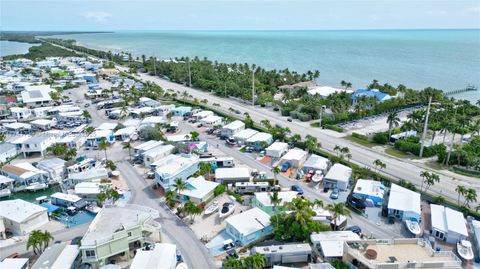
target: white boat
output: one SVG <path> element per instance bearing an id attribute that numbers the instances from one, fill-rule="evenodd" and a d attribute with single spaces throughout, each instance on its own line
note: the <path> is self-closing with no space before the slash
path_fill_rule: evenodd
<path id="1" fill-rule="evenodd" d="M 321 182 L 323 178 L 323 173 L 320 171 L 316 171 L 314 175 L 312 177 L 312 182 L 317 183 Z"/>
<path id="2" fill-rule="evenodd" d="M 25 188 L 26 190 L 33 191 L 42 190 L 48 188 L 48 185 L 44 183 L 40 183 L 36 182 L 34 183 L 33 183 L 29 185 Z"/>
<path id="3" fill-rule="evenodd" d="M 416 236 L 419 236 L 421 233 L 422 232 L 420 226 L 418 222 L 409 220 L 406 220 L 405 223 L 406 227 L 408 231 Z"/>
<path id="4" fill-rule="evenodd" d="M 470 241 L 466 240 L 461 240 L 461 241 L 457 243 L 457 251 L 460 257 L 466 261 L 471 260 L 474 258 L 474 254 L 472 249 L 472 245 Z"/>
<path id="5" fill-rule="evenodd" d="M 235 208 L 235 202 L 233 201 L 232 201 L 224 203 L 218 210 L 220 219 L 221 218 L 224 218 L 230 215 L 234 212 Z"/>
<path id="6" fill-rule="evenodd" d="M 184 263 L 183 262 L 178 264 L 177 263 L 176 269 L 188 269 L 188 266 Z"/>
<path id="7" fill-rule="evenodd" d="M 4 189 L 0 190 L 0 198 L 3 197 L 7 197 L 11 195 L 11 193 L 10 189 Z"/>
<path id="8" fill-rule="evenodd" d="M 100 212 L 101 208 L 94 204 L 91 204 L 85 207 L 86 212 L 87 211 L 91 213 L 92 213 L 96 214 Z"/>
<path id="9" fill-rule="evenodd" d="M 218 202 L 216 201 L 215 201 L 205 209 L 204 214 L 205 215 L 207 216 L 210 215 L 218 210 L 219 206 Z"/>

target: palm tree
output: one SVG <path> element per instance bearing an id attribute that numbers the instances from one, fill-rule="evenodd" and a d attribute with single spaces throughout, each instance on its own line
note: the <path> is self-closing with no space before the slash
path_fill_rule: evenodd
<path id="1" fill-rule="evenodd" d="M 421 187 L 420 191 L 424 190 L 423 189 L 423 185 L 430 176 L 430 173 L 427 171 L 422 171 L 420 174 L 420 175 L 422 178 Z"/>
<path id="2" fill-rule="evenodd" d="M 175 197 L 175 192 L 171 190 L 164 193 L 166 194 L 164 195 L 166 204 L 171 208 L 173 208 L 175 204 L 174 195 Z"/>
<path id="3" fill-rule="evenodd" d="M 50 146 L 47 148 L 47 152 L 51 152 L 53 155 L 58 156 L 64 156 L 66 152 L 66 147 L 63 145 L 59 144 L 55 144 L 55 145 Z"/>
<path id="4" fill-rule="evenodd" d="M 273 214 L 276 214 L 277 212 L 277 208 L 280 204 L 282 201 L 282 197 L 281 199 L 278 195 L 278 191 L 274 191 L 270 196 L 269 195 L 270 201 L 273 206 Z M 277 221 L 277 227 L 278 225 L 278 215 L 276 215 Z"/>
<path id="5" fill-rule="evenodd" d="M 389 126 L 388 130 L 389 132 L 389 140 L 390 142 L 391 133 L 392 135 L 393 126 L 398 127 L 400 123 L 400 119 L 397 112 L 392 112 L 388 114 L 387 120 L 386 120 Z"/>
<path id="6" fill-rule="evenodd" d="M 345 154 L 349 154 L 350 152 L 349 148 L 347 147 L 342 147 L 340 150 L 342 160 L 344 158 Z"/>
<path id="7" fill-rule="evenodd" d="M 322 208 L 324 207 L 324 203 L 323 200 L 317 199 L 316 198 L 313 202 L 313 205 L 317 207 Z"/>
<path id="8" fill-rule="evenodd" d="M 319 146 L 319 144 L 316 137 L 310 136 L 312 135 L 307 135 L 305 138 L 305 143 L 304 141 L 305 146 L 310 154 L 312 152 Z"/>
<path id="9" fill-rule="evenodd" d="M 183 212 L 187 213 L 186 214 L 191 216 L 191 223 L 193 223 L 195 216 L 201 214 L 202 210 L 203 209 L 199 207 L 192 202 L 193 201 L 188 200 L 184 205 L 183 208 Z"/>
<path id="10" fill-rule="evenodd" d="M 5 141 L 6 137 L 6 135 L 2 133 L 0 135 L 0 142 L 1 142 Z"/>
<path id="11" fill-rule="evenodd" d="M 48 246 L 50 241 L 54 239 L 50 232 L 46 231 L 43 232 L 39 230 L 35 230 L 30 233 L 30 234 L 28 238 L 26 247 L 28 251 L 31 247 L 36 255 L 40 255 Z"/>
<path id="12" fill-rule="evenodd" d="M 271 168 L 273 169 L 271 170 L 274 176 L 274 185 L 278 185 L 278 177 L 277 179 L 279 172 L 280 174 L 281 170 L 279 166 L 275 166 Z"/>
<path id="13" fill-rule="evenodd" d="M 178 196 L 180 192 L 187 189 L 187 183 L 183 180 L 180 178 L 176 178 L 174 182 L 173 187 Z"/>
<path id="14" fill-rule="evenodd" d="M 460 207 L 460 196 L 464 196 L 466 194 L 467 188 L 465 186 L 459 185 L 458 185 L 455 190 L 458 194 L 457 203 Z"/>
<path id="15" fill-rule="evenodd" d="M 332 216 L 334 223 L 334 230 L 338 229 L 337 228 L 337 219 L 341 216 L 346 216 L 351 217 L 351 213 L 344 203 L 335 203 L 327 205 L 327 210 L 331 212 L 334 215 Z"/>
<path id="16" fill-rule="evenodd" d="M 74 148 L 73 148 L 66 150 L 66 151 L 64 155 L 65 160 L 67 160 L 67 161 L 72 159 L 77 156 L 77 150 Z"/>
<path id="17" fill-rule="evenodd" d="M 286 208 L 291 211 L 292 211 L 292 215 L 295 221 L 301 225 L 303 225 L 315 215 L 315 213 L 311 208 L 311 203 L 309 200 L 299 197 L 300 198 L 295 198 L 290 202 L 286 204 Z"/>
<path id="18" fill-rule="evenodd" d="M 193 141 L 197 141 L 200 134 L 198 132 L 194 131 L 190 132 L 190 139 Z"/>
<path id="19" fill-rule="evenodd" d="M 105 158 L 108 162 L 107 151 L 109 144 L 106 139 L 105 137 L 102 137 L 99 144 L 98 143 L 98 148 L 99 150 L 103 150 L 105 154 Z"/>
<path id="20" fill-rule="evenodd" d="M 213 171 L 212 166 L 210 163 L 206 162 L 200 162 L 199 165 L 199 169 L 202 175 L 205 176 L 210 175 L 212 172 Z"/>
<path id="21" fill-rule="evenodd" d="M 425 183 L 427 184 L 425 188 L 425 192 L 427 192 L 428 189 L 436 183 L 440 182 L 440 177 L 436 174 L 432 173 L 426 178 L 426 182 Z"/>
<path id="22" fill-rule="evenodd" d="M 253 255 L 249 257 L 251 257 L 251 262 L 254 269 L 260 269 L 265 267 L 266 265 L 266 259 L 263 254 L 257 252 Z"/>
<path id="23" fill-rule="evenodd" d="M 95 128 L 91 126 L 87 127 L 86 130 L 87 134 L 90 134 L 94 132 L 95 130 Z"/>
<path id="24" fill-rule="evenodd" d="M 381 161 L 380 159 L 377 159 L 373 161 L 373 165 L 375 166 L 376 173 L 378 168 L 380 170 L 381 170 L 386 168 L 386 164 Z"/>
<path id="25" fill-rule="evenodd" d="M 338 158 L 341 150 L 341 147 L 339 145 L 335 145 L 334 149 L 333 149 L 337 154 L 337 156 Z"/>
<path id="26" fill-rule="evenodd" d="M 227 259 L 223 266 L 226 269 L 242 269 L 243 267 L 241 262 L 237 259 L 233 257 L 231 257 Z"/>
<path id="27" fill-rule="evenodd" d="M 85 110 L 82 112 L 83 117 L 88 120 L 91 119 L 91 113 L 90 115 L 89 111 Z"/>
<path id="28" fill-rule="evenodd" d="M 129 157 L 130 162 L 132 158 L 131 156 L 131 152 L 132 146 L 130 142 L 123 142 L 122 144 L 122 148 L 124 149 L 128 149 Z"/>
<path id="29" fill-rule="evenodd" d="M 476 202 L 477 200 L 477 194 L 475 189 L 473 188 L 469 188 L 466 190 L 465 197 L 465 201 L 464 206 L 468 207 L 469 209 L 469 203 L 472 202 Z"/>

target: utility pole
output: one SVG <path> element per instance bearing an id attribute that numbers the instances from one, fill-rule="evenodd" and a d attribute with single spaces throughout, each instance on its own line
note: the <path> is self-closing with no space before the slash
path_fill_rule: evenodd
<path id="1" fill-rule="evenodd" d="M 189 58 L 187 57 L 188 70 L 189 78 L 189 87 L 192 87 L 191 80 L 191 71 Z"/>
<path id="2" fill-rule="evenodd" d="M 428 128 L 428 124 L 430 108 L 431 106 L 432 96 L 430 96 L 425 119 L 423 131 L 422 136 L 421 146 L 420 150 L 419 157 L 422 158 L 424 147 L 426 136 L 426 135 Z"/>
<path id="3" fill-rule="evenodd" d="M 325 107 L 323 104 L 320 108 L 319 123 L 319 127 L 322 128 L 322 124 L 323 112 L 325 108 Z"/>
<path id="4" fill-rule="evenodd" d="M 255 71 L 253 68 L 252 73 L 252 106 L 255 106 Z"/>

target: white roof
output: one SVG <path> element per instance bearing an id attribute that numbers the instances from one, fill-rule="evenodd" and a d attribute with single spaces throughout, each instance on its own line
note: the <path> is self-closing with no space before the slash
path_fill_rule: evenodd
<path id="1" fill-rule="evenodd" d="M 219 184 L 219 183 L 214 182 L 205 180 L 203 176 L 200 176 L 196 178 L 191 178 L 187 180 L 187 189 L 180 192 L 182 195 L 191 197 L 199 199 L 203 198 L 214 190 Z"/>
<path id="2" fill-rule="evenodd" d="M 268 151 L 283 151 L 287 149 L 288 149 L 288 144 L 283 142 L 275 142 L 270 145 L 270 146 L 265 149 Z"/>
<path id="3" fill-rule="evenodd" d="M 454 232 L 466 236 L 468 236 L 465 219 L 462 213 L 460 212 L 444 206 L 435 204 L 430 204 L 431 212 L 431 224 L 434 229 L 445 232 L 445 233 L 450 232 Z"/>
<path id="4" fill-rule="evenodd" d="M 181 134 L 177 135 L 174 135 L 166 136 L 167 141 L 174 142 L 179 142 L 186 141 L 190 140 L 190 135 L 188 134 Z"/>
<path id="5" fill-rule="evenodd" d="M 245 178 L 250 178 L 250 169 L 247 167 L 237 167 L 235 168 L 217 168 L 215 171 L 215 176 L 218 180 L 218 178 L 223 179 Z"/>
<path id="6" fill-rule="evenodd" d="M 254 193 L 255 197 L 262 205 L 267 206 L 274 206 L 272 205 L 270 197 L 273 194 L 270 192 L 258 192 Z M 282 192 L 278 192 L 278 196 L 281 200 L 282 205 L 286 203 L 291 202 L 293 199 L 298 197 L 298 193 L 295 191 L 280 191 Z"/>
<path id="7" fill-rule="evenodd" d="M 136 128 L 132 126 L 131 127 L 127 127 L 117 130 L 114 134 L 115 136 L 124 135 L 128 135 L 132 134 L 136 132 Z"/>
<path id="8" fill-rule="evenodd" d="M 176 264 L 176 245 L 167 243 L 156 243 L 153 250 L 143 250 L 139 249 L 136 254 L 131 265 L 130 264 L 130 269 L 142 269 L 146 268 L 153 269 L 170 269 L 172 264 Z"/>
<path id="9" fill-rule="evenodd" d="M 322 251 L 324 257 L 342 257 L 344 253 L 344 241 L 322 241 L 318 244 L 320 244 Z"/>
<path id="10" fill-rule="evenodd" d="M 95 129 L 98 130 L 111 130 L 115 129 L 118 124 L 116 123 L 110 123 L 107 122 L 103 123 Z"/>
<path id="11" fill-rule="evenodd" d="M 123 122 L 123 125 L 127 127 L 136 127 L 140 124 L 141 120 L 137 119 L 127 119 L 127 120 Z"/>
<path id="12" fill-rule="evenodd" d="M 145 156 L 153 156 L 151 157 L 157 156 L 163 154 L 167 152 L 171 152 L 176 148 L 172 145 L 168 144 L 169 145 L 161 145 L 153 148 L 149 150 L 144 153 Z"/>
<path id="13" fill-rule="evenodd" d="M 325 241 L 342 241 L 346 242 L 357 241 L 361 239 L 358 234 L 355 233 L 351 231 L 324 231 L 326 232 L 313 233 L 310 235 L 310 239 L 313 244 L 320 243 L 318 242 Z"/>
<path id="14" fill-rule="evenodd" d="M 355 193 L 362 194 L 374 197 L 378 197 L 383 198 L 384 196 L 385 189 L 384 185 L 380 182 L 378 181 L 370 180 L 358 179 L 356 183 L 355 187 L 353 191 Z"/>
<path id="15" fill-rule="evenodd" d="M 37 86 L 25 86 L 25 90 L 21 92 L 22 99 L 24 103 L 42 102 L 46 101 L 50 101 L 52 100 L 49 94 L 49 93 L 53 91 L 53 89 L 51 89 L 49 85 L 41 85 Z"/>
<path id="16" fill-rule="evenodd" d="M 5 184 L 10 183 L 14 181 L 14 179 L 7 177 L 3 175 L 0 175 L 0 184 Z"/>
<path id="17" fill-rule="evenodd" d="M 347 92 L 353 92 L 353 90 L 348 90 L 336 88 L 328 86 L 317 86 L 309 89 L 308 92 L 311 95 L 319 94 L 321 96 L 325 97 L 329 95 L 334 93 Z"/>
<path id="18" fill-rule="evenodd" d="M 11 107 L 10 110 L 12 113 L 16 113 L 28 111 L 30 109 L 26 107 Z"/>
<path id="19" fill-rule="evenodd" d="M 75 185 L 75 193 L 77 194 L 81 194 L 85 195 L 90 194 L 98 194 L 101 192 L 100 187 L 102 184 L 94 182 L 82 182 Z"/>
<path id="20" fill-rule="evenodd" d="M 95 139 L 105 137 L 110 137 L 112 134 L 112 130 L 108 130 L 106 129 L 104 130 L 97 130 L 90 134 L 87 138 L 88 139 Z"/>
<path id="21" fill-rule="evenodd" d="M 268 133 L 263 132 L 259 132 L 247 139 L 247 142 L 251 143 L 258 142 L 265 142 L 272 139 L 272 135 Z"/>
<path id="22" fill-rule="evenodd" d="M 195 117 L 204 118 L 214 114 L 212 111 L 208 111 L 204 110 L 206 111 L 201 111 L 197 113 L 196 112 L 193 116 Z"/>
<path id="23" fill-rule="evenodd" d="M 257 133 L 259 132 L 257 131 L 249 128 L 240 131 L 234 135 L 234 138 L 237 139 L 246 140 L 251 137 Z"/>
<path id="24" fill-rule="evenodd" d="M 245 236 L 270 226 L 270 215 L 258 208 L 254 207 L 254 208 L 248 210 L 242 213 L 233 216 L 226 219 L 226 222 L 237 230 L 240 234 Z"/>
<path id="25" fill-rule="evenodd" d="M 4 124 L 5 129 L 6 128 L 13 129 L 17 130 L 15 129 L 30 129 L 31 127 L 31 125 L 29 124 L 16 122 L 14 123 L 10 123 Z"/>
<path id="26" fill-rule="evenodd" d="M 54 198 L 67 201 L 73 202 L 77 202 L 81 200 L 82 198 L 76 195 L 72 194 L 67 194 L 59 192 L 58 192 L 51 195 L 51 198 Z"/>
<path id="27" fill-rule="evenodd" d="M 192 166 L 197 164 L 197 159 L 192 156 L 191 158 L 181 156 L 177 155 L 170 155 L 156 162 L 156 173 L 160 175 L 163 178 L 171 177 Z"/>
<path id="28" fill-rule="evenodd" d="M 27 135 L 21 135 L 19 136 L 13 136 L 5 141 L 13 144 L 21 144 L 33 136 Z"/>
<path id="29" fill-rule="evenodd" d="M 402 211 L 408 211 L 416 213 L 420 215 L 421 213 L 420 198 L 420 194 L 400 186 L 392 183 L 390 191 L 390 195 L 388 203 L 388 209 L 396 209 Z"/>
<path id="30" fill-rule="evenodd" d="M 47 212 L 47 209 L 43 207 L 33 203 L 27 202 L 23 200 L 19 199 L 11 200 L 0 201 L 0 217 L 2 217 L 13 221 L 19 223 L 25 222 L 34 216 L 42 213 Z"/>
<path id="31" fill-rule="evenodd" d="M 27 264 L 29 260 L 28 258 L 7 258 L 0 262 L 0 269 L 20 269 L 24 268 L 25 264 Z"/>
<path id="32" fill-rule="evenodd" d="M 330 161 L 326 158 L 313 154 L 306 160 L 305 164 L 304 162 L 304 167 L 312 168 L 316 169 L 325 170 L 327 169 Z"/>
<path id="33" fill-rule="evenodd" d="M 44 251 L 31 268 L 34 269 L 58 269 L 71 268 L 80 251 L 78 245 L 71 245 L 64 243 L 56 243 L 58 244 L 53 244 L 48 247 Z"/>
<path id="34" fill-rule="evenodd" d="M 289 150 L 281 159 L 285 161 L 294 160 L 300 160 L 304 158 L 308 154 L 307 152 L 303 150 L 298 148 L 294 148 L 294 149 Z"/>
<path id="35" fill-rule="evenodd" d="M 236 130 L 240 128 L 244 128 L 245 126 L 245 124 L 241 121 L 238 120 L 234 121 L 224 126 L 223 125 L 223 129 L 227 129 Z"/>
<path id="36" fill-rule="evenodd" d="M 135 150 L 142 150 L 146 151 L 153 148 L 163 144 L 163 142 L 162 141 L 150 140 L 146 142 L 145 142 L 134 147 Z"/>
<path id="37" fill-rule="evenodd" d="M 338 181 L 348 182 L 350 178 L 352 173 L 352 169 L 351 168 L 341 164 L 337 163 L 330 168 L 328 172 L 325 176 L 325 179 L 333 180 Z"/>
<path id="38" fill-rule="evenodd" d="M 141 125 L 152 124 L 162 123 L 167 122 L 167 120 L 160 116 L 150 116 L 145 118 L 144 118 L 141 123 Z"/>
<path id="39" fill-rule="evenodd" d="M 30 122 L 30 124 L 39 125 L 49 125 L 54 123 L 54 121 L 53 120 L 43 119 L 36 119 L 38 120 L 34 120 Z"/>
<path id="40" fill-rule="evenodd" d="M 223 118 L 215 115 L 211 115 L 209 116 L 208 116 L 200 120 L 200 122 L 205 123 L 213 123 L 219 121 L 223 120 L 221 119 Z"/>

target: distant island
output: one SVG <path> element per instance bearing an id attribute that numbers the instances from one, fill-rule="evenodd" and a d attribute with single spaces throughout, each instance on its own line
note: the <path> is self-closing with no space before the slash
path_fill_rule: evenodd
<path id="1" fill-rule="evenodd" d="M 64 35 L 75 34 L 108 33 L 112 33 L 114 32 L 94 31 L 0 31 L 0 41 L 9 41 L 27 43 L 40 43 L 42 42 L 35 37 L 39 36 L 43 36 Z"/>

